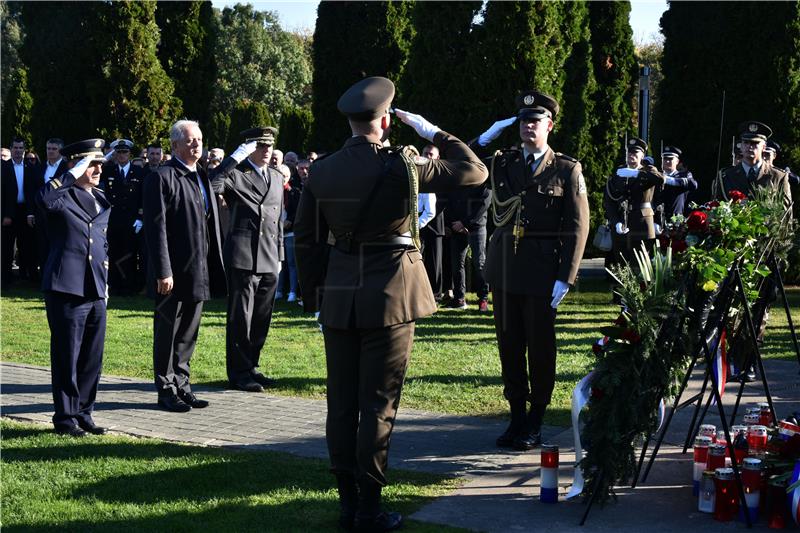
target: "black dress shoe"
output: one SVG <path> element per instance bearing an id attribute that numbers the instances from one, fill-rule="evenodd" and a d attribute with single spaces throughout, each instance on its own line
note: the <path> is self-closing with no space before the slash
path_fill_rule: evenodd
<path id="1" fill-rule="evenodd" d="M 252 379 L 240 381 L 235 382 L 231 382 L 231 387 L 238 390 L 249 392 L 263 392 L 264 390 L 263 386 Z"/>
<path id="2" fill-rule="evenodd" d="M 66 427 L 59 427 L 55 428 L 55 434 L 78 438 L 86 436 L 87 432 L 77 426 L 70 426 Z"/>
<path id="3" fill-rule="evenodd" d="M 533 449 L 537 447 L 541 444 L 541 436 L 540 432 L 532 432 L 527 432 L 517 436 L 514 440 L 512 446 L 516 451 L 525 451 Z"/>
<path id="4" fill-rule="evenodd" d="M 383 512 L 373 517 L 365 517 L 361 515 L 357 515 L 354 522 L 354 530 L 358 532 L 378 532 L 393 531 L 402 527 L 403 523 L 403 518 L 401 514 L 396 512 Z"/>
<path id="5" fill-rule="evenodd" d="M 264 388 L 268 388 L 276 386 L 277 380 L 273 378 L 265 376 L 258 372 L 254 372 L 251 374 L 252 380 L 259 384 Z"/>
<path id="6" fill-rule="evenodd" d="M 168 411 L 182 413 L 187 412 L 191 410 L 191 406 L 182 401 L 178 396 L 173 394 L 174 395 L 169 395 L 159 396 L 158 403 L 159 406 Z"/>
<path id="7" fill-rule="evenodd" d="M 178 391 L 178 395 L 179 399 L 192 408 L 196 408 L 200 409 L 208 406 L 209 402 L 205 400 L 201 400 L 197 398 L 194 394 L 190 392 Z"/>
<path id="8" fill-rule="evenodd" d="M 500 435 L 496 440 L 496 446 L 503 448 L 512 448 L 514 442 L 518 435 L 518 431 L 513 424 L 510 424 L 503 434 Z"/>
<path id="9" fill-rule="evenodd" d="M 107 429 L 103 427 L 95 425 L 94 423 L 90 424 L 86 423 L 79 423 L 80 428 L 86 432 L 95 435 L 103 435 L 107 433 Z"/>

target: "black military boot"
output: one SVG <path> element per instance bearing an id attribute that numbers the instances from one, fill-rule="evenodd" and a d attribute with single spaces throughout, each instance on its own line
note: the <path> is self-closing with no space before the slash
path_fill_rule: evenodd
<path id="1" fill-rule="evenodd" d="M 546 409 L 546 405 L 532 404 L 524 423 L 524 429 L 514 440 L 512 446 L 515 450 L 522 451 L 530 450 L 537 447 L 541 444 L 541 434 L 540 432 L 544 413 Z"/>
<path id="2" fill-rule="evenodd" d="M 505 432 L 496 439 L 496 446 L 503 448 L 509 448 L 513 447 L 513 443 L 520 432 L 524 429 L 525 409 L 525 400 L 515 400 L 513 401 L 509 401 L 511 413 L 511 421 Z"/>
<path id="3" fill-rule="evenodd" d="M 356 514 L 359 502 L 359 495 L 358 486 L 354 475 L 349 473 L 337 473 L 336 475 L 338 494 L 339 492 L 340 512 L 339 523 L 341 527 L 349 531 L 353 529 Z"/>
<path id="4" fill-rule="evenodd" d="M 397 530 L 403 525 L 403 519 L 401 514 L 394 512 L 386 512 L 381 510 L 380 502 L 382 486 L 369 477 L 359 481 L 359 503 L 354 522 L 354 530 L 358 532 L 363 532 L 376 533 Z"/>

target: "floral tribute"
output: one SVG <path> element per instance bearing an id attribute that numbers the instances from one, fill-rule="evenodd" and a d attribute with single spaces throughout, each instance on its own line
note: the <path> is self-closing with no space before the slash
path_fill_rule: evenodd
<path id="1" fill-rule="evenodd" d="M 686 371 L 690 357 L 698 345 L 711 302 L 734 264 L 738 264 L 749 302 L 754 303 L 762 278 L 770 273 L 766 265 L 766 252 L 773 249 L 780 258 L 791 247 L 792 227 L 780 192 L 758 190 L 751 199 L 739 191 L 730 191 L 728 201 L 694 205 L 688 216 L 675 216 L 651 253 L 644 246 L 635 252 L 636 264 L 624 264 L 609 271 L 616 283 L 615 292 L 620 296 L 623 310 L 615 323 L 600 330 L 605 337 L 592 346 L 596 361 L 591 387 L 592 393 L 583 421 L 582 439 L 588 451 L 581 463 L 586 489 L 602 502 L 614 495 L 614 486 L 629 483 L 636 471 L 636 445 L 657 431 L 659 402 L 676 394 L 680 379 Z"/>

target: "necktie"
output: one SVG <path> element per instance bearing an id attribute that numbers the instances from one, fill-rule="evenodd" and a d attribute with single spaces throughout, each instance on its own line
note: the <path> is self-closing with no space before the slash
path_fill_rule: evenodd
<path id="1" fill-rule="evenodd" d="M 199 189 L 203 198 L 206 215 L 209 210 L 209 202 L 207 194 L 205 188 L 199 175 L 195 173 L 196 178 Z"/>
<path id="2" fill-rule="evenodd" d="M 748 173 L 747 178 L 748 176 L 748 181 L 752 182 L 756 180 L 757 174 L 755 167 L 751 167 Z"/>
<path id="3" fill-rule="evenodd" d="M 126 175 L 124 169 L 124 167 L 119 167 L 119 174 L 122 181 L 124 184 L 126 181 Z"/>
<path id="4" fill-rule="evenodd" d="M 94 196 L 90 192 L 80 188 L 76 188 L 77 197 L 80 204 L 83 209 L 88 213 L 93 216 L 97 214 L 97 208 Z"/>

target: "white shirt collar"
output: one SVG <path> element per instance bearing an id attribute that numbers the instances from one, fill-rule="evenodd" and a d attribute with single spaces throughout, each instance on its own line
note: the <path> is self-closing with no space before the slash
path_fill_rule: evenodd
<path id="1" fill-rule="evenodd" d="M 173 154 L 173 158 L 175 159 L 182 165 L 190 171 L 192 172 L 196 172 L 197 171 L 196 164 L 192 165 L 191 166 L 186 163 L 177 156 Z"/>
<path id="2" fill-rule="evenodd" d="M 541 151 L 529 151 L 527 147 L 523 144 L 523 154 L 526 162 L 528 155 L 533 155 L 535 160 L 540 159 L 549 149 L 549 145 L 545 144 Z"/>
<path id="3" fill-rule="evenodd" d="M 261 175 L 262 175 L 266 176 L 267 166 L 259 167 L 248 157 L 247 160 L 252 167 Z"/>

